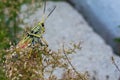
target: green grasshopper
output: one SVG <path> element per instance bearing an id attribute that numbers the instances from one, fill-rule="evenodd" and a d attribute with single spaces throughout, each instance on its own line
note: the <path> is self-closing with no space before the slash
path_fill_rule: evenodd
<path id="1" fill-rule="evenodd" d="M 44 24 L 46 20 L 51 14 L 54 10 L 55 10 L 56 6 L 52 9 L 50 13 L 45 17 L 45 11 L 46 5 L 46 1 L 45 1 L 43 14 L 42 19 L 36 26 L 32 28 L 30 32 L 27 32 L 27 36 L 26 34 L 25 37 L 18 43 L 17 47 L 20 48 L 24 48 L 29 46 L 29 43 L 31 46 L 31 44 L 35 45 L 34 44 L 39 42 L 41 45 L 44 45 L 48 46 L 47 41 L 45 41 L 45 39 L 41 36 L 44 34 L 45 30 Z M 44 43 L 45 44 L 43 44 L 43 43 Z"/>

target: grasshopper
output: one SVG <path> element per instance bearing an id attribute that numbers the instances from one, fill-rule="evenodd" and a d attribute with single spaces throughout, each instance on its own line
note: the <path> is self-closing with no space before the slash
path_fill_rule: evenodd
<path id="1" fill-rule="evenodd" d="M 19 48 L 23 48 L 27 47 L 32 44 L 34 45 L 34 44 L 39 42 L 41 45 L 45 45 L 48 46 L 48 45 L 47 41 L 43 38 L 43 34 L 45 33 L 45 29 L 44 24 L 46 20 L 51 14 L 54 10 L 55 10 L 56 6 L 51 10 L 49 14 L 45 17 L 45 12 L 46 4 L 46 0 L 44 4 L 44 9 L 42 19 L 36 26 L 32 28 L 30 32 L 27 32 L 27 36 L 26 34 L 25 37 L 18 43 L 17 47 Z"/>

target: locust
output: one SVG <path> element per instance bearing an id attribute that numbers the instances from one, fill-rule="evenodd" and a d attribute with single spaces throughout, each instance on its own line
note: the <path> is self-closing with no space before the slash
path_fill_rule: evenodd
<path id="1" fill-rule="evenodd" d="M 28 33 L 27 31 L 27 33 L 23 38 L 17 45 L 17 48 L 25 48 L 29 46 L 29 45 L 33 45 L 37 43 L 40 43 L 42 47 L 42 45 L 48 46 L 48 45 L 47 41 L 43 38 L 43 34 L 45 33 L 45 28 L 44 24 L 47 18 L 51 15 L 54 10 L 55 10 L 56 6 L 54 6 L 54 7 L 47 16 L 45 16 L 46 2 L 45 0 L 44 6 L 43 15 L 42 16 L 42 20 L 40 22 L 39 21 L 37 25 L 32 28 L 31 29 Z"/>

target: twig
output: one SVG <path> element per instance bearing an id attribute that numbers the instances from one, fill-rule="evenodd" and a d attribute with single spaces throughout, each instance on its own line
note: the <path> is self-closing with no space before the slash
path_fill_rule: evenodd
<path id="1" fill-rule="evenodd" d="M 68 62 L 72 68 L 79 76 L 82 80 L 84 80 L 81 76 L 80 74 L 74 67 L 70 61 L 67 55 L 66 54 L 64 47 L 64 43 L 62 47 L 63 47 L 63 52 Z"/>

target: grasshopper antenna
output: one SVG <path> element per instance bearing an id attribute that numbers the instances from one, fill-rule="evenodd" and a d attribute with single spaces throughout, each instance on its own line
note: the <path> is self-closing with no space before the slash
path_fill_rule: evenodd
<path id="1" fill-rule="evenodd" d="M 46 0 L 42 0 L 44 1 L 44 7 L 42 19 L 44 23 L 48 17 L 52 14 L 56 7 L 55 5 L 54 7 L 47 16 L 45 19 L 45 17 L 46 5 Z"/>
<path id="2" fill-rule="evenodd" d="M 42 0 L 44 1 L 44 8 L 43 13 L 45 16 L 46 4 L 46 0 Z"/>
<path id="3" fill-rule="evenodd" d="M 46 5 L 46 0 L 43 0 L 44 3 L 43 4 L 44 8 L 43 9 L 42 21 L 43 23 L 45 21 L 45 17 Z"/>
<path id="4" fill-rule="evenodd" d="M 46 18 L 47 18 L 52 14 L 56 7 L 55 5 L 54 7 L 49 14 L 48 14 Z"/>

